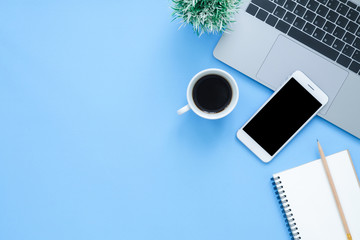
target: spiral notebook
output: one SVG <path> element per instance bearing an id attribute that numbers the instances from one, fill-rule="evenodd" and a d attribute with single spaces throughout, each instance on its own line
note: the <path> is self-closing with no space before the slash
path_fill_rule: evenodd
<path id="1" fill-rule="evenodd" d="M 346 240 L 346 234 L 336 204 L 334 197 L 323 166 L 321 160 L 316 160 L 306 164 L 273 175 L 272 179 L 275 191 L 281 207 L 291 238 L 295 240 L 317 240 L 321 239 L 332 240 Z M 326 157 L 329 167 L 344 213 L 346 219 L 348 223 L 353 240 L 360 240 L 360 184 L 353 165 L 349 152 L 346 150 Z"/>

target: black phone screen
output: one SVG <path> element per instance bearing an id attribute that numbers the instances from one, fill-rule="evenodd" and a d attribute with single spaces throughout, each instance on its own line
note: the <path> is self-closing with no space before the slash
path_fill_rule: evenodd
<path id="1" fill-rule="evenodd" d="M 253 119 L 244 126 L 243 130 L 252 138 L 270 155 L 274 155 L 299 128 L 321 107 L 321 103 L 315 98 L 294 79 L 293 78 L 288 81 L 272 99 L 253 117 Z"/>

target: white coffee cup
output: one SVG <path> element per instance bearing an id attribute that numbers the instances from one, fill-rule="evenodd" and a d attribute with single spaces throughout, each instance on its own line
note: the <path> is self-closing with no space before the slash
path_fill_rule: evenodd
<path id="1" fill-rule="evenodd" d="M 190 82 L 187 89 L 187 98 L 188 104 L 177 111 L 178 114 L 180 115 L 186 112 L 191 109 L 195 113 L 201 117 L 208 119 L 219 119 L 224 117 L 231 113 L 235 107 L 238 101 L 239 95 L 238 87 L 233 77 L 228 73 L 220 69 L 210 68 L 212 69 L 207 69 L 200 72 L 195 75 Z M 208 75 L 217 75 L 225 79 L 230 86 L 231 92 L 232 92 L 230 101 L 224 109 L 218 112 L 210 112 L 200 109 L 195 103 L 193 96 L 193 91 L 194 87 L 199 80 Z"/>

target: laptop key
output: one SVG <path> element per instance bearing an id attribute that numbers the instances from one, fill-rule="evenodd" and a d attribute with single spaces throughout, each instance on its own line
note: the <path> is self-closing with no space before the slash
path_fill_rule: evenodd
<path id="1" fill-rule="evenodd" d="M 261 21 L 265 21 L 266 17 L 267 19 L 268 14 L 265 10 L 261 9 L 260 9 L 256 15 L 256 18 L 260 19 Z"/>
<path id="2" fill-rule="evenodd" d="M 317 27 L 313 34 L 314 37 L 320 41 L 321 41 L 323 37 L 325 34 L 326 33 L 322 30 L 318 28 Z"/>
<path id="3" fill-rule="evenodd" d="M 357 24 L 353 22 L 349 22 L 346 27 L 345 29 L 350 32 L 353 33 L 355 33 L 356 29 L 357 31 L 358 26 Z"/>
<path id="4" fill-rule="evenodd" d="M 337 19 L 339 15 L 339 14 L 335 12 L 332 10 L 330 10 L 326 16 L 326 19 L 334 23 L 335 23 L 335 22 Z"/>
<path id="5" fill-rule="evenodd" d="M 350 9 L 346 15 L 346 17 L 352 20 L 353 21 L 355 21 L 359 15 L 359 12 L 353 9 Z"/>
<path id="6" fill-rule="evenodd" d="M 286 0 L 274 0 L 274 2 L 278 5 L 283 6 L 283 4 L 284 4 Z"/>
<path id="7" fill-rule="evenodd" d="M 319 2 L 325 5 L 326 5 L 327 1 L 328 0 L 316 0 Z"/>
<path id="8" fill-rule="evenodd" d="M 312 35 L 313 31 L 315 30 L 315 26 L 309 23 L 306 23 L 306 24 L 303 29 L 304 32 L 310 35 Z"/>
<path id="9" fill-rule="evenodd" d="M 295 14 L 301 17 L 303 16 L 306 10 L 305 8 L 298 4 L 295 9 L 294 12 Z"/>
<path id="10" fill-rule="evenodd" d="M 326 4 L 330 9 L 334 10 L 338 7 L 339 3 L 337 0 L 329 0 L 327 4 Z"/>
<path id="11" fill-rule="evenodd" d="M 290 12 L 287 12 L 284 17 L 283 20 L 288 23 L 291 24 L 292 24 L 296 16 Z"/>
<path id="12" fill-rule="evenodd" d="M 343 38 L 343 41 L 349 44 L 352 44 L 353 40 L 354 42 L 355 36 L 348 32 L 346 32 Z"/>
<path id="13" fill-rule="evenodd" d="M 356 7 L 356 4 L 350 1 L 346 1 L 348 2 L 346 4 L 351 7 L 351 8 L 356 9 L 357 5 Z"/>
<path id="14" fill-rule="evenodd" d="M 338 63 L 343 66 L 347 68 L 349 65 L 351 61 L 352 60 L 348 57 L 342 54 L 340 54 L 340 55 L 336 61 Z"/>
<path id="15" fill-rule="evenodd" d="M 252 4 L 253 3 L 258 6 L 262 8 L 271 13 L 273 12 L 276 6 L 274 3 L 267 0 L 252 0 Z"/>
<path id="16" fill-rule="evenodd" d="M 305 24 L 305 21 L 302 19 L 298 17 L 297 17 L 294 22 L 293 25 L 297 28 L 301 30 Z"/>
<path id="17" fill-rule="evenodd" d="M 360 62 L 360 51 L 359 50 L 355 50 L 354 54 L 353 54 L 352 58 L 357 61 Z"/>
<path id="18" fill-rule="evenodd" d="M 277 29 L 281 31 L 286 34 L 290 27 L 290 25 L 285 22 L 281 20 L 279 20 L 275 27 Z"/>
<path id="19" fill-rule="evenodd" d="M 336 24 L 343 28 L 345 28 L 345 27 L 349 21 L 349 20 L 342 16 L 339 16 L 339 17 L 336 22 Z"/>
<path id="20" fill-rule="evenodd" d="M 318 9 L 317 8 L 316 13 L 323 17 L 325 17 L 329 10 L 328 8 L 322 5 L 320 5 Z"/>
<path id="21" fill-rule="evenodd" d="M 300 30 L 296 29 L 295 27 L 291 27 L 288 34 L 291 37 L 297 40 L 307 46 L 329 58 L 332 60 L 336 60 L 337 56 L 338 58 L 339 53 L 335 50 L 321 42 L 306 34 Z"/>
<path id="22" fill-rule="evenodd" d="M 291 0 L 287 0 L 284 6 L 284 8 L 291 12 L 293 11 L 296 5 L 296 4 L 295 2 Z"/>
<path id="23" fill-rule="evenodd" d="M 278 18 L 272 15 L 269 15 L 267 19 L 266 18 L 266 23 L 273 27 L 276 25 Z"/>
<path id="24" fill-rule="evenodd" d="M 345 43 L 338 39 L 336 39 L 335 42 L 334 42 L 332 47 L 339 51 L 341 51 L 343 48 L 345 44 Z"/>
<path id="25" fill-rule="evenodd" d="M 352 61 L 349 67 L 350 70 L 356 73 L 358 73 L 360 69 L 360 64 L 354 61 Z"/>
<path id="26" fill-rule="evenodd" d="M 308 4 L 306 5 L 307 9 L 309 9 L 315 12 L 316 8 L 317 9 L 319 5 L 319 3 L 313 0 L 309 0 Z"/>
<path id="27" fill-rule="evenodd" d="M 327 34 L 326 34 L 322 41 L 323 42 L 328 45 L 331 46 L 333 43 L 335 39 L 336 38 L 331 35 Z"/>
<path id="28" fill-rule="evenodd" d="M 349 7 L 345 5 L 342 3 L 341 3 L 337 9 L 336 12 L 337 12 L 345 16 L 347 13 L 349 9 Z"/>
<path id="29" fill-rule="evenodd" d="M 333 35 L 336 37 L 341 39 L 344 35 L 345 34 L 345 30 L 341 29 L 343 28 L 337 27 L 336 28 L 334 31 Z"/>
<path id="30" fill-rule="evenodd" d="M 259 8 L 253 4 L 251 3 L 250 3 L 247 8 L 246 11 L 248 13 L 254 16 L 257 12 Z"/>
<path id="31" fill-rule="evenodd" d="M 358 38 L 357 37 L 353 43 L 353 45 L 355 48 L 360 50 L 360 39 Z"/>
<path id="32" fill-rule="evenodd" d="M 357 31 L 355 33 L 356 36 L 360 37 L 360 26 Z"/>
<path id="33" fill-rule="evenodd" d="M 278 6 L 275 10 L 274 13 L 274 15 L 278 17 L 278 18 L 282 18 L 284 15 L 286 11 L 286 10 Z"/>
<path id="34" fill-rule="evenodd" d="M 332 33 L 335 28 L 335 25 L 332 23 L 328 21 L 327 21 L 324 26 L 323 28 L 326 32 L 331 33 Z"/>
<path id="35" fill-rule="evenodd" d="M 306 6 L 306 5 L 308 1 L 309 0 L 297 0 L 297 3 L 301 4 L 302 6 Z"/>
<path id="36" fill-rule="evenodd" d="M 314 14 L 316 13 L 314 13 L 309 10 L 307 10 L 304 16 L 304 19 L 307 21 L 312 22 L 314 19 L 316 15 Z"/>
<path id="37" fill-rule="evenodd" d="M 317 16 L 314 21 L 313 24 L 318 27 L 321 28 L 322 28 L 322 27 L 324 24 L 326 20 L 323 18 L 319 16 Z"/>
<path id="38" fill-rule="evenodd" d="M 342 51 L 342 53 L 349 57 L 351 57 L 354 52 L 355 49 L 349 45 L 347 44 L 346 44 Z"/>

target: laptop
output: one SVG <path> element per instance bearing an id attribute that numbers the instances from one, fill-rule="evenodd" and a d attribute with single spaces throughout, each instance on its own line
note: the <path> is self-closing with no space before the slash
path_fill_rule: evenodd
<path id="1" fill-rule="evenodd" d="M 241 8 L 236 17 L 236 22 L 231 25 L 229 30 L 222 36 L 214 50 L 214 56 L 218 59 L 273 90 L 277 89 L 287 77 L 297 70 L 302 71 L 328 95 L 329 101 L 320 112 L 319 115 L 330 122 L 359 138 L 360 138 L 360 27 L 360 2 L 343 0 L 243 0 Z"/>

